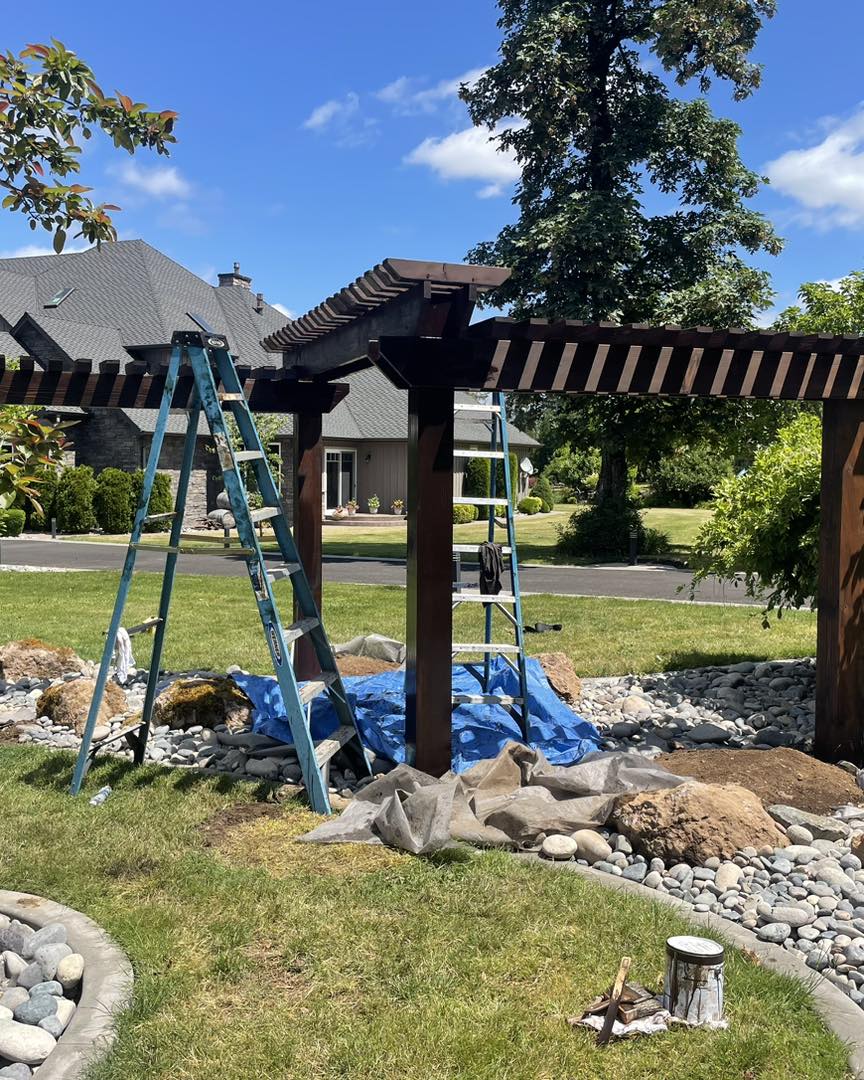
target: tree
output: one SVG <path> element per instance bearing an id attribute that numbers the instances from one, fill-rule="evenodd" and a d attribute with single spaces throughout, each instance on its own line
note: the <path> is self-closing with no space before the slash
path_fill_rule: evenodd
<path id="1" fill-rule="evenodd" d="M 616 0 L 499 0 L 503 37 L 499 60 L 472 86 L 460 90 L 475 124 L 487 126 L 501 149 L 513 152 L 522 172 L 515 197 L 520 217 L 493 241 L 476 245 L 468 259 L 511 266 L 512 278 L 485 298 L 493 306 L 510 305 L 514 315 L 639 322 L 669 320 L 752 326 L 753 313 L 768 306 L 771 293 L 767 273 L 748 266 L 741 253 L 779 252 L 781 244 L 766 218 L 746 205 L 759 188 L 761 178 L 744 166 L 737 151 L 738 126 L 713 114 L 704 98 L 678 99 L 669 92 L 669 78 L 682 87 L 695 80 L 703 94 L 715 77 L 728 82 L 737 101 L 759 86 L 760 69 L 747 60 L 763 21 L 775 13 L 773 0 Z M 598 497 L 622 498 L 626 489 L 628 456 L 656 456 L 697 423 L 710 424 L 736 406 L 693 400 L 636 400 L 588 397 L 560 401 L 553 406 L 565 442 L 600 445 L 603 455 Z"/>
<path id="2" fill-rule="evenodd" d="M 864 271 L 852 271 L 835 285 L 824 281 L 803 284 L 799 291 L 800 304 L 792 306 L 781 312 L 775 323 L 775 329 L 808 333 L 823 333 L 864 335 Z"/>
<path id="3" fill-rule="evenodd" d="M 65 181 L 80 171 L 81 140 L 89 140 L 97 128 L 109 135 L 116 146 L 133 153 L 136 147 L 146 147 L 167 155 L 169 144 L 176 141 L 172 133 L 177 113 L 169 111 L 154 112 L 119 92 L 112 98 L 102 92 L 90 67 L 56 39 L 49 45 L 31 44 L 16 56 L 12 51 L 0 55 L 0 188 L 7 190 L 1 206 L 24 213 L 34 230 L 40 226 L 53 233 L 54 250 L 62 251 L 71 228 L 78 228 L 76 235 L 92 243 L 116 239 L 116 231 L 108 212 L 121 209 L 113 204 L 94 204 L 86 194 L 91 188 Z"/>
<path id="4" fill-rule="evenodd" d="M 10 409 L 8 414 L 0 413 L 0 509 L 25 508 L 29 506 L 39 515 L 44 512 L 39 498 L 46 470 L 55 470 L 62 464 L 67 442 L 64 432 L 76 422 L 71 421 L 55 424 L 39 422 L 31 416 Z"/>

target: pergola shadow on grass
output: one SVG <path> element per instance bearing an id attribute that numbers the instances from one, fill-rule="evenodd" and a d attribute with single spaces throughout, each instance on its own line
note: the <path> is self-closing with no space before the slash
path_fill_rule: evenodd
<path id="1" fill-rule="evenodd" d="M 685 920 L 658 905 L 619 895 L 574 874 L 554 874 L 497 851 L 425 860 L 383 848 L 301 845 L 294 839 L 320 819 L 296 802 L 228 829 L 219 826 L 256 793 L 251 784 L 221 791 L 213 778 L 178 789 L 177 772 L 156 767 L 125 775 L 107 761 L 94 766 L 94 784 L 113 783 L 115 792 L 98 810 L 41 781 L 47 759 L 71 767 L 71 755 L 15 745 L 3 748 L 2 810 L 8 841 L 0 846 L 0 872 L 5 886 L 35 892 L 89 913 L 125 950 L 137 972 L 132 1006 L 118 1018 L 118 1041 L 88 1080 L 158 1080 L 168 1076 L 194 1080 L 256 1076 L 305 1080 L 403 1080 L 546 1076 L 591 1080 L 679 1080 L 756 1075 L 765 1080 L 835 1080 L 847 1072 L 846 1049 L 818 1021 L 803 985 L 778 977 L 731 949 L 727 961 L 728 1032 L 683 1031 L 595 1050 L 591 1032 L 571 1031 L 565 1022 L 610 983 L 624 948 L 633 957 L 633 976 L 651 986 L 662 977 L 664 937 L 693 930 Z"/>

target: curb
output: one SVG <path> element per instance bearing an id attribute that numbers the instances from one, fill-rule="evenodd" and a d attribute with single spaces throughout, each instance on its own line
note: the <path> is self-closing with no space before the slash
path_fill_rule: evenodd
<path id="1" fill-rule="evenodd" d="M 514 856 L 521 861 L 537 863 L 549 869 L 574 872 L 602 886 L 670 907 L 689 920 L 728 940 L 731 944 L 756 955 L 765 969 L 796 979 L 807 988 L 817 1012 L 826 1025 L 847 1047 L 850 1066 L 855 1080 L 864 1080 L 864 1011 L 826 978 L 808 967 L 792 953 L 778 946 L 763 942 L 752 931 L 710 913 L 696 912 L 689 903 L 648 888 L 641 884 L 570 862 L 544 859 L 535 853 L 518 853 Z"/>
<path id="2" fill-rule="evenodd" d="M 66 1030 L 58 1041 L 56 1048 L 38 1069 L 39 1080 L 79 1080 L 93 1063 L 94 1059 L 105 1054 L 116 1037 L 114 1025 L 116 1014 L 128 1006 L 132 994 L 133 970 L 127 957 L 99 926 L 85 915 L 52 901 L 29 894 L 0 890 L 0 913 L 40 928 L 48 923 L 61 922 L 66 926 L 69 946 L 85 958 L 85 971 L 79 1003 Z"/>

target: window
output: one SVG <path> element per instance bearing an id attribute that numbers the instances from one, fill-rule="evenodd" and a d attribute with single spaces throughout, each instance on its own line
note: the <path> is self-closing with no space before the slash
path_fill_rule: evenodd
<path id="1" fill-rule="evenodd" d="M 325 456 L 324 489 L 325 510 L 334 509 L 345 504 L 356 497 L 356 450 L 327 450 Z"/>

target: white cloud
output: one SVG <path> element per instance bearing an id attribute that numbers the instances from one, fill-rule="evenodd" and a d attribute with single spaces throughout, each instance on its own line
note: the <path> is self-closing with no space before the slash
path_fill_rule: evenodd
<path id="1" fill-rule="evenodd" d="M 109 171 L 131 190 L 158 199 L 185 198 L 191 194 L 192 187 L 175 166 L 158 166 L 148 169 L 142 167 L 134 161 L 129 161 L 118 167 L 112 167 Z"/>
<path id="2" fill-rule="evenodd" d="M 296 317 L 295 313 L 283 305 L 279 303 L 273 303 L 271 306 L 284 315 L 287 319 L 293 319 Z"/>
<path id="3" fill-rule="evenodd" d="M 359 111 L 359 97 L 355 92 L 350 92 L 342 99 L 332 99 L 316 107 L 302 125 L 309 130 L 323 130 L 331 126 L 334 122 L 343 123 Z"/>
<path id="4" fill-rule="evenodd" d="M 835 123 L 821 141 L 803 149 L 789 151 L 767 164 L 765 169 L 774 187 L 800 204 L 803 209 L 795 217 L 799 222 L 821 228 L 864 226 L 864 104 L 854 115 L 841 123 Z"/>
<path id="5" fill-rule="evenodd" d="M 405 157 L 406 164 L 428 166 L 443 180 L 478 180 L 486 183 L 477 193 L 482 199 L 502 195 L 505 187 L 519 178 L 521 171 L 512 151 L 499 149 L 497 137 L 505 128 L 518 126 L 514 123 L 499 126 L 491 133 L 484 127 L 471 127 L 440 138 L 428 137 Z"/>
<path id="6" fill-rule="evenodd" d="M 52 255 L 56 254 L 52 246 L 35 244 L 30 243 L 13 249 L 0 251 L 0 259 L 28 258 L 38 256 Z M 68 254 L 79 253 L 89 249 L 90 244 L 67 244 L 62 254 Z"/>
<path id="7" fill-rule="evenodd" d="M 422 80 L 401 76 L 374 94 L 379 100 L 391 106 L 400 114 L 432 113 L 443 103 L 458 97 L 458 92 L 462 84 L 473 85 L 485 72 L 487 68 L 474 68 L 454 78 L 442 80 L 431 87 L 422 87 Z"/>

